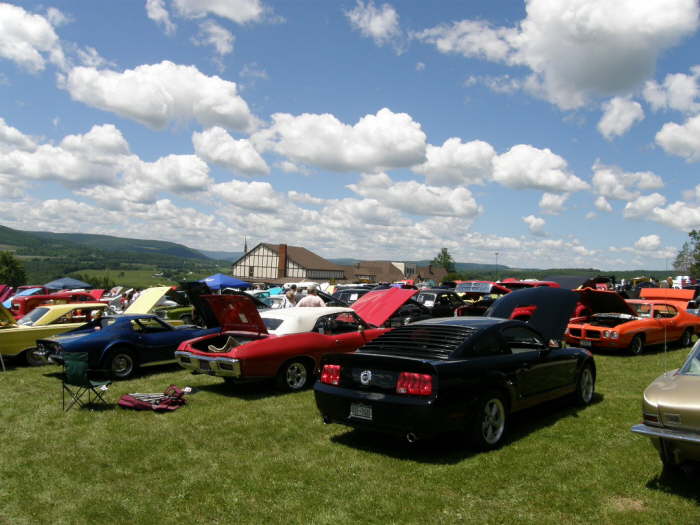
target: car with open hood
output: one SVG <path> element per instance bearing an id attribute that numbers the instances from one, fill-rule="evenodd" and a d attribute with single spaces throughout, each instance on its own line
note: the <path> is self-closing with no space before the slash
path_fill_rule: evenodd
<path id="1" fill-rule="evenodd" d="M 642 403 L 642 423 L 632 426 L 632 432 L 649 437 L 657 451 L 665 468 L 673 470 L 687 461 L 700 462 L 700 378 L 700 340 L 695 344 L 681 368 L 667 372 L 656 378 L 644 391 Z"/>
<path id="2" fill-rule="evenodd" d="M 320 379 L 314 386 L 315 400 L 324 422 L 341 424 L 360 429 L 393 433 L 404 436 L 410 441 L 449 431 L 464 431 L 479 449 L 495 448 L 502 443 L 513 413 L 558 397 L 570 395 L 581 405 L 591 403 L 597 372 L 590 351 L 576 348 L 563 348 L 553 342 L 561 340 L 568 320 L 574 310 L 578 296 L 570 290 L 552 288 L 533 288 L 509 293 L 494 303 L 485 317 L 450 317 L 427 320 L 401 327 L 381 335 L 350 354 L 333 353 L 322 358 Z M 509 319 L 512 310 L 522 304 L 535 306 L 533 315 L 528 323 Z"/>
<path id="3" fill-rule="evenodd" d="M 380 327 L 414 294 L 415 290 L 391 289 L 366 295 L 349 307 L 326 307 L 274 309 L 259 312 L 247 294 L 225 295 L 206 295 L 192 294 L 192 300 L 204 313 L 205 319 L 215 319 L 221 328 L 218 333 L 183 342 L 175 354 L 180 365 L 193 371 L 221 377 L 228 383 L 276 378 L 278 388 L 294 391 L 307 387 L 315 375 L 321 357 L 330 352 L 351 352 L 388 330 Z"/>
<path id="4" fill-rule="evenodd" d="M 9 310 L 0 305 L 0 352 L 4 357 L 23 358 L 27 364 L 34 366 L 45 363 L 37 353 L 36 340 L 60 334 L 77 328 L 89 321 L 98 313 L 103 314 L 109 306 L 103 303 L 85 302 L 84 303 L 72 304 L 46 305 L 35 308 L 29 313 L 16 322 Z"/>
<path id="5" fill-rule="evenodd" d="M 625 300 L 617 292 L 587 289 L 576 290 L 580 297 L 579 313 L 569 321 L 566 334 L 566 342 L 580 347 L 625 350 L 635 355 L 641 354 L 646 346 L 664 344 L 673 342 L 685 347 L 692 344 L 693 337 L 700 329 L 700 318 L 686 311 L 687 303 L 693 296 L 693 291 L 655 288 L 642 289 L 642 300 Z"/>

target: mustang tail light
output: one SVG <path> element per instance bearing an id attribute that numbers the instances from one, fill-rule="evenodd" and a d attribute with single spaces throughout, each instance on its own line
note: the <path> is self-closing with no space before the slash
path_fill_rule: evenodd
<path id="1" fill-rule="evenodd" d="M 610 330 L 604 330 L 602 335 L 606 338 L 614 339 L 618 339 L 620 334 L 616 331 Z"/>
<path id="2" fill-rule="evenodd" d="M 433 387 L 433 376 L 426 374 L 422 374 L 407 372 L 402 372 L 399 377 L 396 384 L 396 392 L 399 394 L 406 394 L 427 396 L 432 395 Z"/>
<path id="3" fill-rule="evenodd" d="M 340 379 L 341 366 L 339 365 L 325 364 L 323 367 L 320 380 L 323 383 L 333 385 L 339 385 Z"/>

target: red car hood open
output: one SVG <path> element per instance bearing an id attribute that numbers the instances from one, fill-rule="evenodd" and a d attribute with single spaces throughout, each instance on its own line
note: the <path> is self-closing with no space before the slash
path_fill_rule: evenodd
<path id="1" fill-rule="evenodd" d="M 633 316 L 637 315 L 635 311 L 627 304 L 624 298 L 616 292 L 612 291 L 594 290 L 590 288 L 580 289 L 574 291 L 580 295 L 580 302 L 586 306 L 592 314 L 609 313 L 620 313 L 629 314 Z"/>
<path id="2" fill-rule="evenodd" d="M 376 326 L 381 326 L 402 306 L 411 298 L 417 294 L 418 290 L 413 289 L 389 288 L 389 289 L 369 291 L 350 306 L 367 322 Z"/>
<path id="3" fill-rule="evenodd" d="M 202 295 L 201 299 L 206 301 L 217 319 L 222 329 L 226 331 L 245 331 L 259 333 L 267 333 L 266 327 L 262 319 L 259 314 L 254 301 L 248 296 L 242 295 Z"/>

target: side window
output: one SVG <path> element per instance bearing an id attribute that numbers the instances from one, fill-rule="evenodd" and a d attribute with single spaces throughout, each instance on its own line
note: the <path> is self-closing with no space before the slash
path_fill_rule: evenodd
<path id="1" fill-rule="evenodd" d="M 676 316 L 678 312 L 677 312 L 676 308 L 670 305 L 656 305 L 654 308 L 654 317 L 659 318 L 672 318 Z"/>
<path id="2" fill-rule="evenodd" d="M 353 313 L 347 312 L 340 312 L 340 313 L 322 317 L 317 322 L 314 331 L 328 335 L 334 335 L 358 331 L 359 328 L 362 323 Z"/>
<path id="3" fill-rule="evenodd" d="M 505 350 L 503 347 L 502 340 L 494 333 L 483 335 L 473 346 L 473 354 L 479 356 L 486 356 L 502 354 Z"/>
<path id="4" fill-rule="evenodd" d="M 502 329 L 502 334 L 509 348 L 513 354 L 527 352 L 544 349 L 545 345 L 539 335 L 528 327 L 524 326 L 509 326 Z"/>

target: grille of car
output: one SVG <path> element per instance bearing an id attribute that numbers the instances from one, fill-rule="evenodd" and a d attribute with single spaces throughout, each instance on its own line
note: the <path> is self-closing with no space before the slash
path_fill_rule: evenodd
<path id="1" fill-rule="evenodd" d="M 570 334 L 573 336 L 580 337 L 581 335 L 581 329 L 575 328 L 571 328 L 570 330 Z"/>
<path id="2" fill-rule="evenodd" d="M 601 332 L 597 330 L 586 330 L 586 336 L 590 338 L 600 338 L 601 336 Z"/>
<path id="3" fill-rule="evenodd" d="M 447 359 L 452 352 L 470 336 L 474 333 L 474 328 L 463 326 L 441 325 L 407 325 L 383 334 L 361 348 L 362 353 L 389 354 L 430 359 Z"/>

